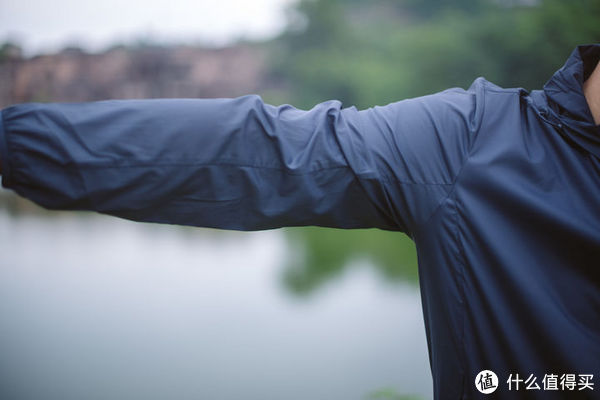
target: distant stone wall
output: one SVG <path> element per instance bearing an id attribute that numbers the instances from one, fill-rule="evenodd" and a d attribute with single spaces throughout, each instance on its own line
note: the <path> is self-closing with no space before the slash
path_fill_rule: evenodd
<path id="1" fill-rule="evenodd" d="M 5 58 L 0 64 L 0 108 L 15 103 L 34 101 L 53 101 L 68 102 L 131 98 L 232 97 L 257 92 L 266 84 L 266 51 L 257 45 L 239 45 L 220 49 L 207 49 L 184 46 L 167 48 L 155 47 L 127 48 L 115 48 L 99 54 L 89 54 L 76 49 L 68 49 L 56 54 L 38 56 L 26 59 L 19 56 Z"/>

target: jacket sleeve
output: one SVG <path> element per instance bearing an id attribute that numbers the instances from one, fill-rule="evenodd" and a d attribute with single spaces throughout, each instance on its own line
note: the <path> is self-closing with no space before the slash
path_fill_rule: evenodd
<path id="1" fill-rule="evenodd" d="M 82 103 L 27 103 L 2 109 L 0 124 L 0 156 L 3 168 L 3 185 L 49 209 L 92 210 L 133 220 L 243 230 L 256 230 L 287 226 L 312 225 L 345 228 L 376 227 L 391 230 L 406 230 L 407 209 L 399 211 L 403 202 L 420 201 L 409 196 L 403 200 L 398 197 L 395 169 L 405 169 L 404 177 L 421 176 L 411 168 L 422 168 L 400 153 L 416 151 L 414 146 L 440 145 L 417 140 L 402 150 L 411 135 L 398 134 L 398 129 L 416 129 L 396 113 L 412 114 L 411 106 L 400 103 L 370 110 L 343 109 L 338 101 L 323 102 L 307 112 L 285 105 L 276 107 L 264 103 L 260 97 L 252 95 L 233 99 L 184 99 L 116 100 Z M 422 120 L 420 128 L 432 129 Z M 423 132 L 428 137 L 440 132 Z"/>

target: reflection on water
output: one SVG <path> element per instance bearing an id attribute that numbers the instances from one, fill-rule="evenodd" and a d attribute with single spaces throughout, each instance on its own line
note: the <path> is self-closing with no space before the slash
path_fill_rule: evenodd
<path id="1" fill-rule="evenodd" d="M 418 289 L 414 284 L 387 286 L 374 272 L 357 261 L 309 296 L 293 296 L 281 282 L 285 264 L 296 255 L 285 232 L 227 233 L 219 231 L 137 223 L 89 214 L 13 215 L 0 211 L 0 387 L 6 399 L 245 399 L 362 399 L 383 387 L 431 398 L 431 384 Z"/>
<path id="2" fill-rule="evenodd" d="M 284 272 L 284 284 L 294 293 L 300 295 L 306 295 L 311 293 L 327 282 L 338 277 L 349 266 L 353 259 L 362 259 L 368 262 L 386 281 L 418 284 L 417 259 L 414 243 L 404 234 L 374 229 L 345 230 L 339 229 L 327 229 L 312 227 L 304 227 L 285 230 L 293 245 L 294 257 L 286 257 L 286 268 Z"/>

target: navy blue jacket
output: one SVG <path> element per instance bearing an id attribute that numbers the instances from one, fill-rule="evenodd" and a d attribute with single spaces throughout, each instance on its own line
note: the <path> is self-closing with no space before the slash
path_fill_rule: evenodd
<path id="1" fill-rule="evenodd" d="M 353 107 L 343 109 L 339 101 L 327 101 L 306 112 L 287 105 L 277 107 L 265 104 L 258 95 L 229 99 L 173 99 L 105 101 L 85 103 L 19 104 L 2 110 L 0 129 L 0 158 L 3 168 L 3 185 L 47 208 L 92 210 L 133 220 L 244 230 L 306 225 L 346 228 L 372 227 L 405 232 L 415 241 L 418 253 L 421 291 L 435 396 L 442 399 L 480 398 L 474 382 L 478 372 L 487 368 L 498 374 L 499 386 L 492 398 L 514 397 L 571 398 L 599 394 L 600 388 L 578 390 L 581 374 L 592 374 L 594 384 L 600 372 L 600 127 L 595 125 L 582 92 L 582 84 L 600 59 L 600 45 L 579 46 L 542 90 L 503 89 L 479 77 L 468 90 L 456 89 L 359 111 Z M 575 374 L 575 390 L 544 391 L 507 388 L 510 375 L 525 379 L 533 374 L 541 388 L 545 374 Z"/>

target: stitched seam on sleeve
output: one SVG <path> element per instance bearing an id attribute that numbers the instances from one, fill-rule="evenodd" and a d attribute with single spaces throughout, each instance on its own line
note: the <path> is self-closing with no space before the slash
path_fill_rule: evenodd
<path id="1" fill-rule="evenodd" d="M 291 169 L 271 166 L 254 165 L 232 162 L 208 162 L 204 163 L 200 162 L 149 162 L 143 162 L 131 164 L 124 164 L 118 163 L 102 165 L 86 163 L 79 163 L 75 162 L 78 168 L 91 170 L 96 169 L 132 168 L 162 167 L 177 166 L 200 167 L 223 166 L 227 166 L 243 168 L 264 169 L 280 171 L 290 175 L 306 175 L 326 170 L 343 169 L 352 169 L 347 166 L 328 166 L 310 169 L 303 171 L 295 171 Z"/>

